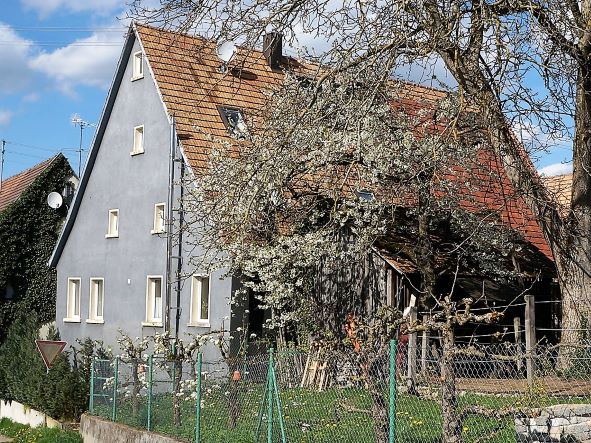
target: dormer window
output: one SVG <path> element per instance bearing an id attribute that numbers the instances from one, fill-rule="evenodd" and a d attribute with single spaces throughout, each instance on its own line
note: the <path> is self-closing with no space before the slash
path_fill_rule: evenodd
<path id="1" fill-rule="evenodd" d="M 364 189 L 360 189 L 362 190 L 357 191 L 357 195 L 359 199 L 366 201 L 370 201 L 374 200 L 375 196 L 374 195 L 371 191 Z"/>
<path id="2" fill-rule="evenodd" d="M 248 129 L 241 110 L 234 108 L 220 108 L 219 110 L 223 121 L 226 127 L 232 136 L 239 138 L 245 138 L 248 134 Z"/>
<path id="3" fill-rule="evenodd" d="M 141 51 L 140 51 L 133 53 L 132 72 L 132 76 L 131 81 L 137 80 L 143 78 L 143 55 Z"/>

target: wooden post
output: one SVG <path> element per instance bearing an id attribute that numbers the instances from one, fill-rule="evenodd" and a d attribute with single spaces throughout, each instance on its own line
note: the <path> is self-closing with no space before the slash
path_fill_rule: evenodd
<path id="1" fill-rule="evenodd" d="M 391 269 L 387 269 L 386 272 L 386 304 L 391 307 L 394 306 L 393 293 L 393 274 Z"/>
<path id="2" fill-rule="evenodd" d="M 429 336 L 427 330 L 424 330 L 422 334 L 421 353 L 421 370 L 424 374 L 427 370 L 427 356 Z M 423 318 L 423 326 L 428 322 L 428 315 L 424 313 Z"/>
<path id="3" fill-rule="evenodd" d="M 521 331 L 521 321 L 520 317 L 514 317 L 513 321 L 514 325 L 514 336 L 516 348 L 517 366 L 517 371 L 521 371 L 523 363 L 522 361 L 521 354 L 522 350 L 521 346 L 522 342 Z"/>
<path id="4" fill-rule="evenodd" d="M 410 334 L 409 333 L 408 347 L 407 370 L 407 385 L 410 392 L 415 392 L 416 378 L 416 370 L 417 364 L 416 360 L 417 350 L 417 333 L 415 332 Z M 409 320 L 409 327 L 416 323 L 417 317 L 417 308 L 413 306 L 411 308 L 408 316 Z"/>
<path id="5" fill-rule="evenodd" d="M 526 304 L 525 309 L 525 325 L 526 347 L 526 366 L 528 386 L 533 387 L 534 374 L 535 370 L 535 347 L 536 343 L 535 322 L 535 297 L 532 295 L 525 295 L 525 300 Z"/>

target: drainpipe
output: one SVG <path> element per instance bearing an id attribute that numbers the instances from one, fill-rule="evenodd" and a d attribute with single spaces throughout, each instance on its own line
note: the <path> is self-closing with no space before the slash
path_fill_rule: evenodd
<path id="1" fill-rule="evenodd" d="M 182 262 L 183 253 L 182 249 L 183 245 L 184 215 L 184 205 L 183 207 L 184 189 L 185 163 L 180 157 L 180 184 L 179 207 L 178 215 L 179 219 L 178 245 L 177 270 L 176 276 L 177 280 L 176 289 L 176 313 L 175 336 L 175 343 L 177 342 L 179 335 L 180 320 L 182 311 L 181 308 L 181 300 L 182 280 L 181 282 L 183 261 Z"/>
<path id="2" fill-rule="evenodd" d="M 170 142 L 169 165 L 168 190 L 167 201 L 167 223 L 166 230 L 167 236 L 166 257 L 166 276 L 167 282 L 166 287 L 165 306 L 164 333 L 169 332 L 170 327 L 171 296 L 173 283 L 171 274 L 172 266 L 172 260 L 173 238 L 174 233 L 173 208 L 175 169 L 176 143 L 176 126 L 175 117 L 172 115 L 170 127 Z"/>

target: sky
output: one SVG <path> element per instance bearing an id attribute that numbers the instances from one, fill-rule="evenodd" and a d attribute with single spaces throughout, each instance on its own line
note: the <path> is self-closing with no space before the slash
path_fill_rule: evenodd
<path id="1" fill-rule="evenodd" d="M 80 128 L 70 123 L 74 114 L 92 125 L 98 122 L 121 50 L 127 21 L 118 19 L 126 16 L 120 0 L 0 0 L 0 140 L 6 140 L 3 177 L 9 177 L 60 152 L 68 157 L 74 170 L 78 171 L 78 151 L 80 144 Z M 83 129 L 83 163 L 96 128 L 90 126 Z"/>
<path id="2" fill-rule="evenodd" d="M 125 0 L 0 0 L 0 139 L 5 141 L 3 177 L 7 178 L 60 152 L 65 153 L 76 173 L 79 167 L 80 128 L 71 123 L 75 114 L 89 124 L 82 132 L 82 167 L 85 161 L 106 97 L 120 54 L 126 29 L 129 23 L 126 19 Z M 548 175 L 568 172 L 571 165 L 563 163 L 571 156 L 568 148 L 558 147 L 536 160 L 537 167 Z M 409 67 L 411 81 L 431 77 Z M 432 68 L 442 75 L 442 65 L 435 63 Z"/>

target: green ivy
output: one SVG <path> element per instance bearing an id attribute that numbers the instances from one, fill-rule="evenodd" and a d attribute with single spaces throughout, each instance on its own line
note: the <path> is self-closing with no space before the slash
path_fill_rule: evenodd
<path id="1" fill-rule="evenodd" d="M 66 212 L 65 204 L 58 210 L 50 209 L 46 202 L 47 194 L 52 191 L 61 192 L 64 188 L 68 179 L 73 173 L 65 157 L 60 154 L 20 196 L 17 200 L 0 212 L 0 342 L 4 341 L 9 327 L 21 313 L 35 313 L 40 324 L 55 320 L 56 282 L 56 271 L 49 268 L 47 264 L 58 238 Z M 13 299 L 4 298 L 4 291 L 9 284 L 16 291 Z"/>

